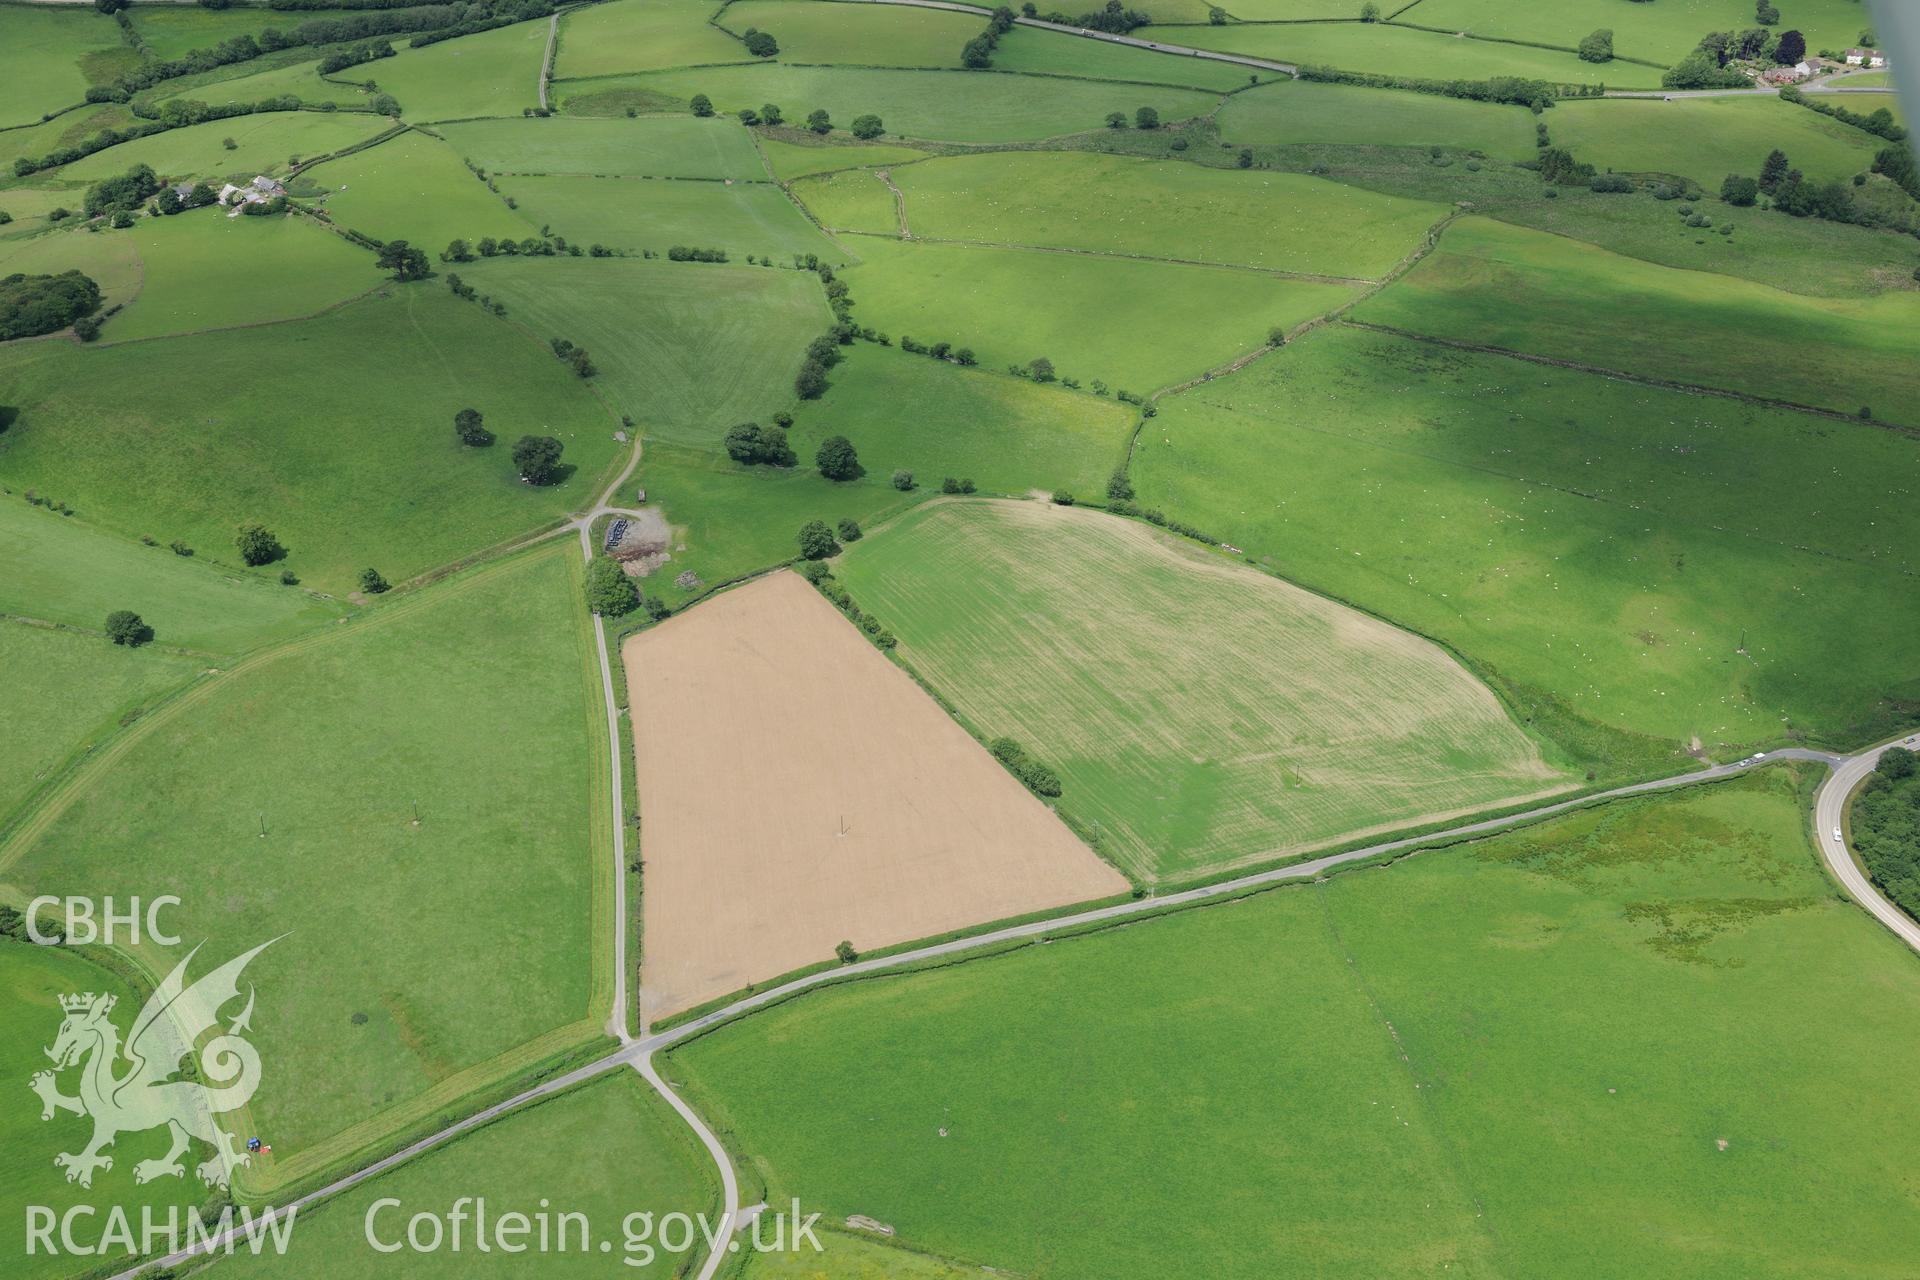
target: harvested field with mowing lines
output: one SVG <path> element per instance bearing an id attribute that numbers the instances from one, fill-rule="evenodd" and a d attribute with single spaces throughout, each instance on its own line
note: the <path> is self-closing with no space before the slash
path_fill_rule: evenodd
<path id="1" fill-rule="evenodd" d="M 1918 528 L 1911 496 L 1920 450 L 1914 439 L 1871 425 L 1831 421 L 1341 328 L 1322 331 L 1233 375 L 1168 400 L 1137 442 L 1133 475 L 1141 499 L 1226 538 L 1293 579 L 1435 636 L 1502 683 L 1527 716 L 1578 752 L 1597 752 L 1603 776 L 1660 767 L 1654 744 L 1700 741 L 1721 759 L 1784 740 L 1867 741 L 1906 722 L 1901 707 L 1920 700 L 1920 640 L 1906 621 Z M 1644 736 L 1641 748 L 1595 735 L 1600 725 Z"/>
<path id="2" fill-rule="evenodd" d="M 1064 1280 L 1152 1280 L 1181 1272 L 1199 1255 L 1221 1280 L 1276 1276 L 1665 1274 L 1788 1277 L 1898 1271 L 1920 1242 L 1883 1122 L 1920 1123 L 1911 1095 L 1880 1092 L 1882 1053 L 1920 1053 L 1920 970 L 1899 945 L 1835 896 L 1810 853 L 1791 776 L 1771 771 L 1682 796 L 1632 802 L 1365 872 L 916 975 L 837 986 L 726 1027 L 673 1052 L 671 1063 L 779 1204 L 792 1194 L 834 1216 L 860 1212 L 896 1227 L 900 1243 Z M 1783 1102 L 1777 1081 L 1830 1079 Z M 1113 1231 L 1114 1222 L 1154 1222 L 1153 1230 Z"/>
<path id="3" fill-rule="evenodd" d="M 982 29 L 982 19 L 974 14 L 878 4 L 823 3 L 818 0 L 733 0 L 716 17 L 721 27 L 743 37 L 750 28 L 768 32 L 779 42 L 779 61 L 799 64 L 921 68 L 959 68 L 961 48 Z"/>
<path id="4" fill-rule="evenodd" d="M 1420 824 L 1566 788 L 1570 782 L 1510 720 L 1498 700 L 1437 646 L 1135 521 L 1033 502 L 934 503 L 852 549 L 838 573 L 859 604 L 900 637 L 899 654 L 987 738 L 1011 736 L 1061 775 L 1061 806 L 1098 829 L 1098 847 L 1138 878 L 1161 882 L 1296 853 L 1343 837 Z"/>
<path id="5" fill-rule="evenodd" d="M 754 61 L 743 45 L 707 21 L 717 6 L 710 0 L 614 0 L 566 11 L 560 24 L 554 71 L 556 80 L 604 76 L 672 67 Z"/>
<path id="6" fill-rule="evenodd" d="M 622 646 L 631 703 L 647 888 L 644 901 L 643 1012 L 651 1020 L 798 967 L 828 961 L 843 938 L 862 951 L 1122 892 L 1127 886 L 805 581 L 785 572 L 717 596 L 689 613 L 633 637 Z M 752 804 L 738 787 L 751 778 Z"/>
<path id="7" fill-rule="evenodd" d="M 1436 250 L 1393 287 L 1369 299 L 1352 314 L 1359 321 L 1852 413 L 1863 407 L 1920 429 L 1920 413 L 1910 408 L 1920 399 L 1920 293 L 1902 290 L 1864 299 L 1811 299 L 1724 277 L 1660 267 L 1573 240 L 1469 217 L 1450 225 Z"/>
<path id="8" fill-rule="evenodd" d="M 813 253 L 832 264 L 848 261 L 851 255 L 815 228 L 780 189 L 767 182 L 727 185 L 713 182 L 658 179 L 520 176 L 499 178 L 499 188 L 519 203 L 520 213 L 537 225 L 551 224 L 554 232 L 580 244 L 597 243 L 638 253 L 645 248 L 663 256 L 673 245 L 724 249 L 735 255 L 771 255 L 785 261 L 795 254 Z"/>
<path id="9" fill-rule="evenodd" d="M 919 341 L 945 340 L 974 349 L 983 367 L 998 370 L 1045 354 L 1064 375 L 1144 394 L 1196 376 L 1262 346 L 1273 328 L 1288 329 L 1354 298 L 1360 287 L 1281 278 L 1257 272 L 1041 251 L 860 240 L 861 263 L 843 274 L 859 303 L 859 320 L 891 335 L 909 334 Z"/>
<path id="10" fill-rule="evenodd" d="M 335 617 L 338 608 L 292 588 L 253 579 L 175 555 L 164 546 L 147 547 L 95 528 L 83 512 L 69 519 L 9 497 L 0 499 L 0 557 L 9 569 L 0 582 L 0 613 L 96 631 L 113 609 L 128 608 L 141 614 L 161 644 L 214 652 L 237 652 L 270 640 L 279 640 Z"/>
<path id="11" fill-rule="evenodd" d="M 162 219 L 141 219 L 123 235 L 130 237 L 140 258 L 143 280 L 140 296 L 104 326 L 103 339 L 114 342 L 281 321 L 308 316 L 377 288 L 386 277 L 376 270 L 371 254 L 300 216 L 229 218 L 209 208 Z"/>
<path id="12" fill-rule="evenodd" d="M 8 894 L 179 895 L 178 931 L 223 959 L 284 933 L 248 970 L 261 990 L 260 1051 L 271 1067 L 236 1131 L 274 1134 L 275 1156 L 240 1175 L 260 1195 L 375 1143 L 459 1096 L 595 1037 L 607 1002 L 603 885 L 607 863 L 597 681 L 589 682 L 592 637 L 577 610 L 578 556 L 560 546 L 477 571 L 211 682 L 148 717 L 90 764 L 85 788 L 63 793 L 0 849 L 0 879 Z M 161 974 L 178 958 L 146 944 L 135 954 Z"/>
<path id="13" fill-rule="evenodd" d="M 1729 172 L 1756 178 L 1770 150 L 1778 148 L 1813 182 L 1843 179 L 1867 170 L 1887 141 L 1801 106 L 1769 97 L 1596 100 L 1558 104 L 1549 123 L 1555 143 L 1603 171 L 1665 173 L 1688 178 L 1713 195 Z M 1740 209 L 1710 201 L 1706 211 L 1712 216 L 1752 223 L 1758 215 L 1751 209 Z M 1838 104 L 1865 114 L 1881 103 L 1874 100 L 1844 99 Z"/>
<path id="14" fill-rule="evenodd" d="M 679 1118 L 631 1070 L 621 1070 L 503 1119 L 299 1216 L 300 1228 L 284 1258 L 253 1258 L 243 1250 L 206 1272 L 217 1280 L 270 1277 L 274 1280 L 464 1280 L 472 1276 L 538 1275 L 605 1279 L 610 1267 L 597 1242 L 610 1241 L 623 1274 L 647 1277 L 675 1276 L 687 1257 L 658 1250 L 652 1258 L 623 1247 L 623 1226 L 633 1214 L 715 1213 L 719 1195 L 712 1169 Z M 476 1250 L 471 1224 L 459 1251 L 376 1253 L 367 1240 L 369 1210 L 375 1236 L 384 1246 L 405 1240 L 408 1218 L 416 1211 L 444 1212 L 468 1196 L 483 1199 L 489 1227 L 507 1213 L 553 1224 L 553 1241 L 561 1240 L 561 1213 L 583 1214 L 591 1229 L 588 1247 L 578 1244 L 579 1228 L 566 1227 L 567 1252 L 549 1248 L 532 1267 L 525 1257 Z M 540 1237 L 530 1232 L 523 1245 L 532 1247 Z M 383 1198 L 399 1202 L 376 1209 Z"/>
<path id="15" fill-rule="evenodd" d="M 1373 278 L 1383 275 L 1416 246 L 1424 232 L 1445 214 L 1445 208 L 1428 202 L 1370 193 L 1303 174 L 1205 169 L 1190 164 L 1084 153 L 1017 152 L 956 157 L 901 167 L 892 178 L 905 195 L 909 222 L 915 236 L 1017 245 L 1031 245 L 1339 276 Z"/>
<path id="16" fill-rule="evenodd" d="M 517 213 L 472 173 L 448 143 L 416 131 L 405 133 L 371 148 L 318 166 L 302 176 L 327 189 L 320 205 L 334 223 L 380 240 L 403 239 L 435 255 L 456 237 L 475 242 L 484 237 L 523 239 L 536 235 L 539 225 L 524 211 Z"/>
<path id="17" fill-rule="evenodd" d="M 1243 144 L 1334 144 L 1368 146 L 1432 146 L 1484 151 L 1491 156 L 1512 159 L 1531 157 L 1535 149 L 1533 118 L 1524 107 L 1480 102 L 1410 92 L 1301 81 L 1283 80 L 1229 97 L 1217 117 L 1222 139 Z M 1556 127 L 1564 117 L 1556 113 L 1552 120 Z"/>
<path id="18" fill-rule="evenodd" d="M 594 386 L 620 413 L 632 416 L 646 437 L 717 447 L 724 431 L 739 421 L 764 420 L 793 400 L 792 385 L 808 344 L 832 322 L 816 278 L 807 272 L 727 265 L 671 263 L 630 259 L 497 259 L 471 265 L 465 275 L 475 288 L 507 303 L 509 317 L 538 335 L 563 334 L 589 350 L 600 371 Z"/>
<path id="19" fill-rule="evenodd" d="M 372 138 L 391 126 L 387 120 L 358 113 L 334 114 L 301 111 L 261 113 L 170 130 L 120 144 L 66 165 L 49 176 L 65 181 L 90 183 L 122 173 L 137 163 L 149 164 L 159 175 L 175 180 L 206 179 L 217 191 L 222 179 L 250 180 L 255 174 L 285 174 L 291 158 L 315 159 Z M 231 150 L 223 144 L 230 139 L 236 144 Z"/>
<path id="20" fill-rule="evenodd" d="M 602 176 L 637 176 L 765 181 L 766 175 L 749 132 L 734 121 L 672 117 L 600 120 L 563 118 L 486 120 L 446 125 L 439 130 L 460 154 L 489 172 Z"/>
<path id="21" fill-rule="evenodd" d="M 0 1110 L 0 1148 L 11 1156 L 0 1168 L 0 1250 L 9 1260 L 8 1275 L 16 1280 L 65 1280 L 73 1274 L 73 1259 L 58 1252 L 28 1251 L 27 1206 L 46 1206 L 58 1215 L 82 1206 L 81 1220 L 100 1213 L 97 1204 L 119 1205 L 137 1223 L 142 1206 L 153 1206 L 163 1222 L 170 1204 L 189 1210 L 205 1197 L 198 1180 L 159 1179 L 140 1185 L 134 1178 L 135 1159 L 118 1159 L 113 1169 L 98 1174 L 91 1190 L 67 1183 L 52 1163 L 52 1153 L 82 1150 L 94 1125 L 87 1117 L 62 1112 L 46 1122 L 25 1087 L 29 1077 L 50 1065 L 44 1050 L 53 1043 L 62 1021 L 61 996 L 86 991 L 113 995 L 122 1009 L 139 1007 L 141 996 L 120 976 L 83 958 L 80 950 L 0 939 L 0 1029 L 0 1071 L 19 1085 L 22 1101 Z M 158 1140 L 158 1135 L 127 1136 L 125 1146 Z"/>
<path id="22" fill-rule="evenodd" d="M 128 537 L 181 538 L 201 556 L 235 564 L 234 529 L 243 522 L 264 521 L 289 551 L 284 563 L 312 587 L 341 595 L 356 588 L 361 569 L 375 566 L 393 583 L 540 527 L 586 499 L 616 454 L 617 419 L 588 387 L 522 331 L 435 286 L 402 286 L 307 321 L 96 348 L 62 342 L 19 344 L 0 352 L 0 376 L 23 413 L 0 439 L 0 483 L 61 496 L 87 520 Z M 528 433 L 561 439 L 571 473 L 553 486 L 520 483 L 508 455 L 512 442 Z M 463 447 L 452 433 L 455 412 L 478 407 L 502 442 L 488 450 Z M 300 363 L 352 374 L 303 380 L 295 394 L 262 371 L 294 370 Z"/>
<path id="23" fill-rule="evenodd" d="M 1165 123 L 1193 118 L 1209 112 L 1220 100 L 1216 93 L 1162 86 L 1143 86 L 991 72 L 890 70 L 847 67 L 800 67 L 770 63 L 761 65 L 699 68 L 628 77 L 622 84 L 684 102 L 700 92 L 708 95 L 718 111 L 729 113 L 771 102 L 782 107 L 787 119 L 801 121 L 814 109 L 827 109 L 836 127 L 845 129 L 862 113 L 880 114 L 890 135 L 948 141 L 1001 142 L 1029 141 L 1102 129 L 1108 112 L 1153 105 Z"/>
<path id="24" fill-rule="evenodd" d="M 850 438 L 870 476 L 884 484 L 899 469 L 912 471 L 922 486 L 937 487 L 944 476 L 973 478 L 985 492 L 1022 493 L 1036 486 L 1092 496 L 1123 461 L 1136 416 L 1129 406 L 994 371 L 967 369 L 928 357 L 859 344 L 829 374 L 830 390 L 815 404 L 801 404 L 789 436 L 802 464 L 810 466 L 821 440 L 838 434 Z"/>

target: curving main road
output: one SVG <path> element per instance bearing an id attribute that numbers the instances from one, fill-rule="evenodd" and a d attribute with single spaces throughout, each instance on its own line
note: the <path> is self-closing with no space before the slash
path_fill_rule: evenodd
<path id="1" fill-rule="evenodd" d="M 1835 834 L 1844 834 L 1847 801 L 1875 767 L 1882 753 L 1890 746 L 1920 748 L 1920 733 L 1850 756 L 1836 766 L 1817 793 L 1814 814 L 1814 834 L 1829 870 L 1856 902 L 1915 951 L 1920 951 L 1920 925 L 1881 895 L 1852 856 L 1848 843 Z"/>

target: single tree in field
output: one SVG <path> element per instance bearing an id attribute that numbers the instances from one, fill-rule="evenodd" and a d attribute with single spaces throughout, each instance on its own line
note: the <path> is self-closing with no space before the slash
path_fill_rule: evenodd
<path id="1" fill-rule="evenodd" d="M 748 33 L 744 38 L 744 44 L 749 52 L 760 58 L 770 58 L 776 56 L 780 50 L 776 39 L 770 33 L 755 30 Z"/>
<path id="2" fill-rule="evenodd" d="M 105 631 L 114 644 L 130 647 L 137 647 L 152 640 L 154 635 L 153 631 L 136 612 L 125 610 L 111 612 L 106 618 Z"/>
<path id="3" fill-rule="evenodd" d="M 783 112 L 777 104 L 768 103 L 763 105 L 760 110 L 760 116 L 766 125 L 775 126 L 782 124 L 784 119 Z"/>
<path id="4" fill-rule="evenodd" d="M 512 449 L 512 461 L 523 481 L 536 486 L 548 484 L 556 478 L 563 449 L 562 443 L 555 438 L 529 435 L 521 438 Z"/>
<path id="5" fill-rule="evenodd" d="M 751 107 L 739 109 L 738 117 L 743 125 L 752 127 L 760 123 L 759 113 Z"/>
<path id="6" fill-rule="evenodd" d="M 491 446 L 495 439 L 495 435 L 483 426 L 483 416 L 474 408 L 464 408 L 455 415 L 454 424 L 456 435 L 462 444 L 477 447 Z"/>
<path id="7" fill-rule="evenodd" d="M 1106 492 L 1109 499 L 1115 501 L 1125 501 L 1133 498 L 1134 490 L 1129 478 L 1124 469 L 1119 469 L 1112 473 L 1107 483 Z"/>
<path id="8" fill-rule="evenodd" d="M 1775 191 L 1790 169 L 1788 158 L 1782 151 L 1775 149 L 1769 153 L 1762 165 L 1757 185 L 1761 191 L 1771 194 Z"/>
<path id="9" fill-rule="evenodd" d="M 374 595 L 383 593 L 389 590 L 389 584 L 382 574 L 376 569 L 370 567 L 362 570 L 359 579 L 361 591 L 367 594 Z"/>
<path id="10" fill-rule="evenodd" d="M 864 473 L 854 447 L 846 437 L 836 435 L 823 440 L 816 453 L 816 464 L 821 474 L 831 480 L 844 481 L 855 479 Z"/>
<path id="11" fill-rule="evenodd" d="M 845 543 L 857 542 L 863 535 L 861 528 L 857 522 L 850 518 L 842 518 L 837 525 L 839 540 Z"/>
<path id="12" fill-rule="evenodd" d="M 257 566 L 269 563 L 284 556 L 286 551 L 274 535 L 259 523 L 240 525 L 235 538 L 235 544 L 244 563 L 250 566 Z"/>
<path id="13" fill-rule="evenodd" d="M 1237 167 L 1241 169 L 1251 169 L 1253 162 L 1253 154 L 1250 148 L 1243 148 L 1239 151 L 1236 161 Z"/>
<path id="14" fill-rule="evenodd" d="M 869 140 L 879 137 L 884 131 L 882 119 L 878 115 L 866 114 L 855 118 L 849 128 L 854 136 L 862 140 Z"/>
<path id="15" fill-rule="evenodd" d="M 1720 198 L 1728 204 L 1745 207 L 1755 204 L 1759 188 L 1756 179 L 1743 175 L 1729 174 L 1723 181 L 1720 191 Z"/>
<path id="16" fill-rule="evenodd" d="M 1603 63 L 1611 60 L 1614 54 L 1612 29 L 1597 29 L 1581 40 L 1578 46 L 1578 56 L 1583 60 L 1592 63 Z"/>
<path id="17" fill-rule="evenodd" d="M 706 94 L 696 94 L 691 99 L 690 106 L 693 114 L 697 117 L 709 117 L 713 115 L 714 111 L 711 101 Z"/>
<path id="18" fill-rule="evenodd" d="M 836 944 L 835 953 L 838 960 L 843 964 L 851 964 L 857 961 L 859 955 L 850 940 L 843 940 Z"/>
<path id="19" fill-rule="evenodd" d="M 1380 21 L 1380 10 L 1375 0 L 1366 0 L 1360 11 L 1360 20 L 1368 24 Z"/>
<path id="20" fill-rule="evenodd" d="M 1112 111 L 1106 116 L 1105 122 L 1108 127 L 1114 129 L 1125 129 L 1127 125 L 1127 119 L 1124 113 L 1119 111 Z"/>
<path id="21" fill-rule="evenodd" d="M 809 560 L 821 560 L 836 554 L 840 548 L 828 526 L 823 521 L 815 520 L 803 525 L 798 535 L 798 544 L 802 556 Z"/>
<path id="22" fill-rule="evenodd" d="M 1159 128 L 1160 122 L 1157 110 L 1150 106 L 1142 106 L 1135 112 L 1135 127 L 1142 130 L 1154 130 Z"/>
<path id="23" fill-rule="evenodd" d="M 1763 26 L 1777 25 L 1781 16 L 1779 10 L 1768 0 L 1756 0 L 1756 21 Z"/>
<path id="24" fill-rule="evenodd" d="M 824 109 L 816 109 L 810 113 L 807 119 L 807 127 L 817 134 L 824 135 L 832 130 L 829 113 Z"/>
<path id="25" fill-rule="evenodd" d="M 591 612 L 606 617 L 619 617 L 631 612 L 639 603 L 639 593 L 633 581 L 615 561 L 602 557 L 596 557 L 589 566 L 586 584 L 586 598 Z"/>
<path id="26" fill-rule="evenodd" d="M 1048 383 L 1056 381 L 1057 375 L 1054 364 L 1049 358 L 1042 356 L 1031 361 L 1028 367 L 1029 374 L 1035 382 Z"/>
<path id="27" fill-rule="evenodd" d="M 376 264 L 382 269 L 393 271 L 395 280 L 406 281 L 423 279 L 432 273 L 425 251 L 411 246 L 404 240 L 392 240 L 381 246 Z"/>
<path id="28" fill-rule="evenodd" d="M 1776 50 L 1775 58 L 1779 64 L 1790 66 L 1799 63 L 1806 55 L 1806 43 L 1803 35 L 1800 31 L 1791 29 L 1781 34 Z"/>
<path id="29" fill-rule="evenodd" d="M 905 492 L 913 490 L 915 486 L 913 471 L 901 469 L 894 472 L 891 478 L 891 484 L 897 490 Z"/>

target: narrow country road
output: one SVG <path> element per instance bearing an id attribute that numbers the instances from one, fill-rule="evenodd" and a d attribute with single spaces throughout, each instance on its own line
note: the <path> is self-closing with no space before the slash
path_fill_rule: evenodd
<path id="1" fill-rule="evenodd" d="M 636 1070 L 694 1130 L 718 1168 L 722 1184 L 724 1217 L 716 1239 L 729 1239 L 743 1221 L 736 1176 L 723 1145 L 704 1122 L 657 1073 L 653 1055 L 722 1023 L 809 990 L 856 976 L 879 974 L 1008 942 L 1037 937 L 1229 897 L 1247 890 L 1290 882 L 1315 880 L 1342 866 L 1378 856 L 1405 853 L 1520 826 L 1588 805 L 1626 797 L 1669 791 L 1733 777 L 1761 764 L 1792 760 L 1824 764 L 1831 771 L 1816 796 L 1814 817 L 1827 864 L 1851 897 L 1916 951 L 1920 951 L 1920 928 L 1879 896 L 1830 833 L 1840 822 L 1846 798 L 1877 762 L 1884 744 L 1850 755 L 1798 748 L 1779 749 L 1751 759 L 1618 788 L 1427 834 L 1385 841 L 1164 896 L 1151 896 L 1097 909 L 1015 925 L 809 974 L 755 993 L 670 1029 L 633 1038 L 625 1033 L 624 1012 L 615 1011 L 623 1047 L 594 1062 L 547 1080 L 279 1208 L 297 1211 L 315 1205 L 518 1108 L 624 1066 Z M 172 1267 L 244 1236 L 237 1227 L 204 1244 L 119 1273 L 113 1280 L 133 1280 L 153 1262 Z M 587 529 L 632 470 L 632 464 L 597 508 L 575 522 L 590 553 Z M 725 1248 L 710 1251 L 698 1273 L 698 1280 L 710 1280 L 729 1256 Z M 624 963 L 625 914 L 615 920 L 621 937 L 617 949 Z M 610 682 L 606 687 L 610 714 L 616 716 Z M 618 733 L 613 739 L 617 779 Z M 1920 733 L 1902 741 L 1920 745 Z M 603 670 L 607 655 L 601 630 Z"/>

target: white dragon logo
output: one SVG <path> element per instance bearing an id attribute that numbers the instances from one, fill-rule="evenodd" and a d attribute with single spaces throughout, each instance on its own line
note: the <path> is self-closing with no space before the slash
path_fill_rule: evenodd
<path id="1" fill-rule="evenodd" d="M 54 1164 L 66 1170 L 66 1180 L 90 1188 L 95 1169 L 112 1170 L 113 1158 L 102 1153 L 119 1134 L 167 1127 L 173 1145 L 163 1157 L 140 1161 L 133 1170 L 138 1183 L 165 1176 L 185 1176 L 180 1160 L 194 1137 L 214 1147 L 215 1156 L 197 1165 L 196 1173 L 208 1186 L 227 1186 L 233 1167 L 251 1162 L 243 1146 L 217 1126 L 213 1117 L 246 1104 L 261 1081 L 258 1052 L 239 1034 L 248 1029 L 254 1006 L 254 989 L 248 985 L 246 1006 L 224 1030 L 198 1049 L 199 1074 L 210 1083 L 180 1077 L 180 1067 L 204 1033 L 219 1027 L 219 1009 L 239 997 L 240 972 L 274 939 L 235 958 L 189 986 L 184 975 L 198 947 L 175 967 L 138 1014 L 124 1045 L 109 1016 L 117 1000 L 112 995 L 72 994 L 60 998 L 65 1016 L 54 1043 L 45 1051 L 55 1065 L 34 1075 L 29 1084 L 42 1100 L 42 1120 L 50 1120 L 58 1109 L 94 1119 L 93 1138 L 81 1152 L 55 1155 Z M 81 1063 L 78 1097 L 60 1094 L 55 1074 Z M 122 1060 L 129 1066 L 123 1075 L 113 1073 Z"/>

